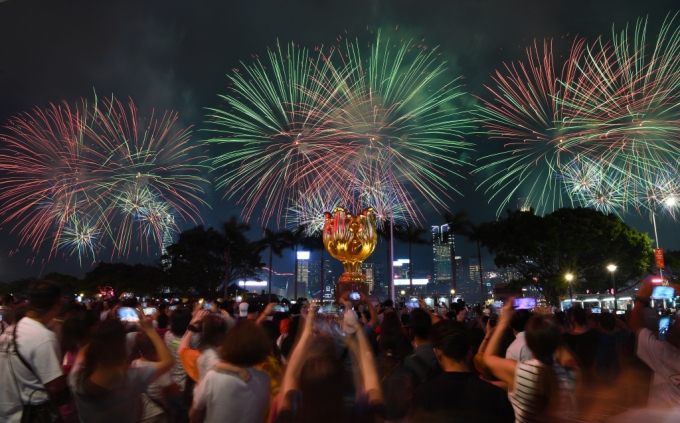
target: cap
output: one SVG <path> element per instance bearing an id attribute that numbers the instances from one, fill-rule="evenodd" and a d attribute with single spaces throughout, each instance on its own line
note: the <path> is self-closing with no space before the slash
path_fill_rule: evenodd
<path id="1" fill-rule="evenodd" d="M 343 331 L 347 334 L 351 334 L 356 332 L 356 328 L 354 326 L 358 320 L 356 312 L 352 310 L 348 310 L 344 313 L 343 322 Z"/>
<path id="2" fill-rule="evenodd" d="M 248 316 L 248 312 L 249 304 L 246 302 L 242 302 L 239 306 L 239 313 L 240 317 L 246 317 Z"/>

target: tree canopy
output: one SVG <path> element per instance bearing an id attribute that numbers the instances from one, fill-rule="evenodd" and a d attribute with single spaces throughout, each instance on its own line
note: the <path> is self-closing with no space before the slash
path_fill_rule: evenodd
<path id="1" fill-rule="evenodd" d="M 616 264 L 615 278 L 621 283 L 639 278 L 645 274 L 649 268 L 652 256 L 651 239 L 645 234 L 631 228 L 614 215 L 606 215 L 598 211 L 582 208 L 563 208 L 542 217 L 535 215 L 533 211 L 508 211 L 506 217 L 480 225 L 479 240 L 495 257 L 496 266 L 515 269 L 522 277 L 512 283 L 516 286 L 534 285 L 554 304 L 564 294 L 567 287 L 565 276 L 568 272 L 574 275 L 575 288 L 582 290 L 601 291 L 611 288 L 611 275 L 607 268 L 608 264 Z"/>

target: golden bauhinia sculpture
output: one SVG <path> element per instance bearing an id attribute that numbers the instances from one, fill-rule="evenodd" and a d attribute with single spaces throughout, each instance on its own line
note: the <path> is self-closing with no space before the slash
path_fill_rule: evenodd
<path id="1" fill-rule="evenodd" d="M 342 262 L 344 267 L 344 272 L 335 287 L 335 297 L 339 299 L 344 291 L 368 293 L 368 287 L 361 272 L 361 263 L 369 257 L 375 249 L 377 242 L 376 219 L 373 208 L 366 208 L 359 214 L 355 216 L 341 207 L 337 207 L 331 212 L 326 212 L 323 233 L 323 242 L 326 249 L 332 256 Z"/>

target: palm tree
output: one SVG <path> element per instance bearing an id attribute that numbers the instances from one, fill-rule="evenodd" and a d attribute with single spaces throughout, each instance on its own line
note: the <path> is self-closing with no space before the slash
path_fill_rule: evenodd
<path id="1" fill-rule="evenodd" d="M 305 236 L 306 225 L 299 225 L 291 231 L 287 231 L 288 241 L 289 243 L 288 248 L 294 249 L 295 256 L 294 257 L 294 297 L 297 302 L 298 296 L 298 259 L 297 255 L 298 247 L 302 242 Z"/>
<path id="2" fill-rule="evenodd" d="M 445 223 L 448 225 L 449 231 L 449 236 L 460 235 L 465 234 L 469 221 L 467 212 L 461 210 L 452 215 L 449 213 L 445 213 L 444 218 Z M 457 270 L 455 256 L 455 238 L 454 241 L 450 243 L 451 265 L 453 288 L 456 293 L 457 291 Z"/>
<path id="3" fill-rule="evenodd" d="M 409 275 L 410 281 L 409 285 L 410 287 L 409 294 L 413 295 L 413 280 L 412 245 L 425 245 L 429 244 L 429 240 L 422 238 L 429 232 L 425 229 L 409 225 L 403 226 L 400 225 L 395 227 L 394 235 L 396 239 L 402 242 L 408 243 L 409 251 Z"/>
<path id="4" fill-rule="evenodd" d="M 301 244 L 304 248 L 310 251 L 315 251 L 320 250 L 320 287 L 323 292 L 325 274 L 324 269 L 324 255 L 325 247 L 323 243 L 323 232 L 319 230 L 307 235 L 302 239 Z M 323 296 L 320 298 L 323 299 Z"/>
<path id="5" fill-rule="evenodd" d="M 384 219 L 382 225 L 377 231 L 378 235 L 386 242 L 386 274 L 388 275 L 388 279 L 386 282 L 388 289 L 388 298 L 392 298 L 392 286 L 391 282 L 393 277 L 393 263 L 391 259 L 391 253 L 390 242 L 391 238 L 390 227 L 390 219 Z M 396 229 L 396 224 L 393 228 Z"/>
<path id="6" fill-rule="evenodd" d="M 223 224 L 224 236 L 226 246 L 225 257 L 225 266 L 224 299 L 228 299 L 228 287 L 231 281 L 231 272 L 232 268 L 231 264 L 233 260 L 231 252 L 232 250 L 232 246 L 236 249 L 243 249 L 248 242 L 248 241 L 244 233 L 250 230 L 250 226 L 246 223 L 238 221 L 236 217 L 232 216 L 229 220 Z"/>
<path id="7" fill-rule="evenodd" d="M 463 233 L 463 235 L 467 237 L 469 241 L 476 243 L 478 253 L 479 273 L 481 293 L 481 301 L 480 305 L 484 303 L 484 293 L 483 272 L 481 254 L 481 243 L 482 235 L 481 230 L 479 225 L 476 225 L 471 222 L 468 222 L 467 227 Z"/>
<path id="8" fill-rule="evenodd" d="M 268 300 L 271 301 L 272 273 L 272 268 L 273 254 L 275 254 L 279 257 L 282 257 L 283 250 L 289 247 L 290 241 L 290 231 L 286 230 L 280 231 L 274 231 L 268 228 L 263 228 L 263 238 L 258 242 L 263 246 L 269 248 L 269 267 L 268 290 Z"/>

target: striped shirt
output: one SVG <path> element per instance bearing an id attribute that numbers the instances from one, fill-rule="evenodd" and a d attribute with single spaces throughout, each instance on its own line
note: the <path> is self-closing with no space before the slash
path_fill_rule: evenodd
<path id="1" fill-rule="evenodd" d="M 567 420 L 572 416 L 572 401 L 573 381 L 563 367 L 556 364 L 553 367 L 558 383 L 557 404 L 550 404 L 549 411 L 545 409 L 539 390 L 539 368 L 543 366 L 538 360 L 533 359 L 523 363 L 518 363 L 516 369 L 514 387 L 508 394 L 509 399 L 514 409 L 516 423 L 543 422 L 556 422 L 562 419 Z"/>

